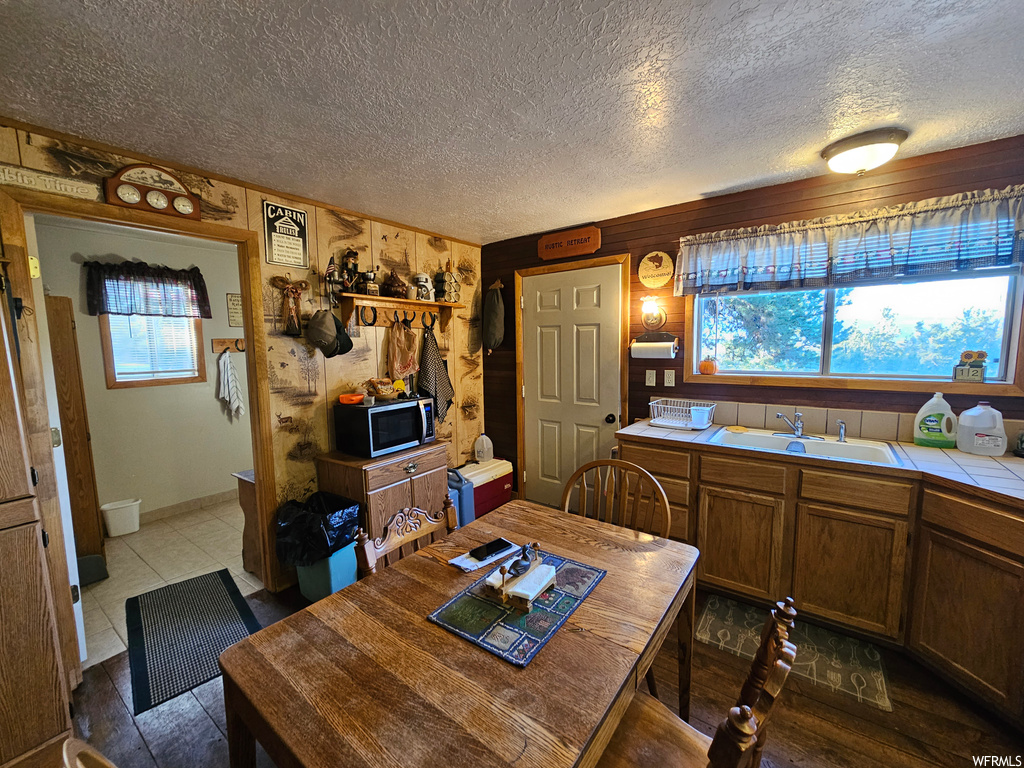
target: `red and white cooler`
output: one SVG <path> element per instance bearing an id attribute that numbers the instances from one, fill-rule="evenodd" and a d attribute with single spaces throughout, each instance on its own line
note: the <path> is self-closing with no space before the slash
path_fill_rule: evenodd
<path id="1" fill-rule="evenodd" d="M 459 470 L 465 479 L 473 482 L 473 495 L 475 517 L 478 518 L 511 500 L 512 492 L 512 464 L 507 460 L 496 458 L 485 462 L 467 464 Z"/>

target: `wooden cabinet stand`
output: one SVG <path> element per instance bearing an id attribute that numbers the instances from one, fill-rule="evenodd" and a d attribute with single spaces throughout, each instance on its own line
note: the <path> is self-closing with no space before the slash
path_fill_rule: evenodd
<path id="1" fill-rule="evenodd" d="M 372 539 L 382 535 L 386 523 L 392 515 L 404 508 L 415 506 L 433 512 L 441 510 L 447 493 L 447 443 L 435 442 L 424 446 L 373 459 L 366 459 L 336 452 L 322 455 L 316 459 L 319 490 L 347 497 L 362 504 L 360 523 Z"/>

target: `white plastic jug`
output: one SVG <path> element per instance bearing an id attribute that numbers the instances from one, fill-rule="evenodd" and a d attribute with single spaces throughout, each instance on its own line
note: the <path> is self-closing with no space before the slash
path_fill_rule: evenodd
<path id="1" fill-rule="evenodd" d="M 960 417 L 957 439 L 957 447 L 960 451 L 971 454 L 989 456 L 1000 456 L 1005 453 L 1007 446 L 1007 438 L 1004 428 L 1001 413 L 991 407 L 987 401 L 980 401 L 976 407 L 964 411 Z"/>
<path id="2" fill-rule="evenodd" d="M 481 463 L 493 460 L 494 456 L 492 440 L 482 433 L 475 442 L 474 447 L 474 452 L 476 461 Z"/>
<path id="3" fill-rule="evenodd" d="M 957 420 L 949 404 L 945 401 L 941 392 L 937 392 L 920 410 L 915 418 L 914 437 L 914 443 L 919 446 L 943 448 L 956 448 Z"/>

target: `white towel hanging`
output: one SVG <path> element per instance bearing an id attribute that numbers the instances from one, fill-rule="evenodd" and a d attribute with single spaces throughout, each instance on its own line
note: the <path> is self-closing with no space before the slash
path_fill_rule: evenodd
<path id="1" fill-rule="evenodd" d="M 226 350 L 221 353 L 218 361 L 220 384 L 218 398 L 228 404 L 229 414 L 236 418 L 246 414 L 242 400 L 241 390 L 233 363 L 230 356 L 230 351 Z"/>

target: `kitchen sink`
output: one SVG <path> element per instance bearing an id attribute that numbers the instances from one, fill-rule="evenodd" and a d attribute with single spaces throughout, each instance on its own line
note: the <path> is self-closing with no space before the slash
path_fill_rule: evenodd
<path id="1" fill-rule="evenodd" d="M 708 441 L 708 443 L 742 448 L 750 448 L 782 453 L 794 453 L 838 459 L 887 465 L 902 465 L 900 459 L 889 444 L 882 442 L 857 439 L 850 439 L 842 443 L 833 437 L 820 440 L 777 435 L 765 430 L 750 429 L 744 432 L 731 432 L 721 427 Z"/>

